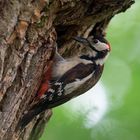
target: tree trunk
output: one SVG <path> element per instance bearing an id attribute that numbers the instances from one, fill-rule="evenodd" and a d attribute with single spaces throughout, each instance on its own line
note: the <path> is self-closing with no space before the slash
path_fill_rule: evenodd
<path id="1" fill-rule="evenodd" d="M 37 118 L 32 121 L 24 131 L 20 132 L 14 131 L 17 125 L 19 120 L 23 115 L 24 112 L 29 108 L 30 104 L 34 97 L 38 89 L 42 79 L 43 75 L 51 61 L 52 56 L 56 46 L 56 41 L 57 41 L 59 52 L 65 57 L 76 55 L 82 51 L 82 47 L 78 47 L 71 38 L 78 35 L 86 37 L 90 34 L 95 34 L 101 33 L 105 35 L 105 30 L 112 17 L 119 12 L 123 12 L 135 2 L 132 0 L 62 0 L 25 0 L 21 1 L 17 0 L 0 0 L 0 70 L 0 140 L 38 140 L 40 135 L 41 135 L 45 126 L 44 124 L 48 121 L 52 114 L 51 110 L 48 110 Z"/>

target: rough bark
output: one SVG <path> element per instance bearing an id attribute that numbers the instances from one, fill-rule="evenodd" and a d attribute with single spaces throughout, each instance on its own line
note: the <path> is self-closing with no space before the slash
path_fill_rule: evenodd
<path id="1" fill-rule="evenodd" d="M 27 110 L 37 91 L 41 82 L 44 71 L 45 72 L 53 54 L 56 42 L 57 40 L 59 51 L 65 58 L 82 52 L 82 46 L 79 47 L 71 38 L 78 35 L 86 37 L 90 34 L 99 34 L 101 33 L 105 35 L 105 30 L 112 17 L 116 14 L 123 12 L 131 6 L 135 2 L 132 0 L 25 0 L 21 1 L 17 0 L 0 0 L 0 69 L 0 140 L 38 140 L 40 135 L 41 135 L 45 126 L 44 124 L 48 121 L 52 113 L 51 110 L 47 110 L 46 112 L 41 114 L 38 118 L 34 119 L 26 129 L 22 132 L 15 132 L 15 129 L 19 120 L 22 116 L 25 110 Z"/>

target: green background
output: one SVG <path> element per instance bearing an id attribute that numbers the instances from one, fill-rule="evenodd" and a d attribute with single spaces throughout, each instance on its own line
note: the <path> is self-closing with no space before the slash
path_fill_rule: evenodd
<path id="1" fill-rule="evenodd" d="M 50 121 L 46 127 L 46 129 L 41 139 L 39 140 L 140 140 L 140 108 L 139 110 L 140 102 L 140 79 L 139 75 L 140 71 L 140 1 L 137 0 L 135 4 L 128 10 L 124 13 L 122 13 L 114 17 L 108 27 L 107 34 L 107 38 L 112 46 L 112 51 L 105 65 L 105 69 L 101 79 L 97 86 L 92 90 L 88 93 L 73 100 L 66 104 L 56 108 L 53 111 L 53 115 Z"/>

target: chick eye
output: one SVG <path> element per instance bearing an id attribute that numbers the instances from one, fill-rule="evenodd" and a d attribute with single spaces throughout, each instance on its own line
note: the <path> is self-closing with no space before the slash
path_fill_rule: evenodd
<path id="1" fill-rule="evenodd" d="M 97 41 L 99 40 L 95 39 L 93 41 L 95 44 L 99 42 Z"/>

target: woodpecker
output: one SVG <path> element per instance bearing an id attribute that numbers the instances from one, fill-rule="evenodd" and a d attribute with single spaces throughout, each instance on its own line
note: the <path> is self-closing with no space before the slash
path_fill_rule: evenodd
<path id="1" fill-rule="evenodd" d="M 92 36 L 87 37 L 89 38 L 78 37 L 74 37 L 74 40 L 80 43 L 85 47 L 86 47 L 87 52 L 78 56 L 72 57 L 73 58 L 63 59 L 57 52 L 55 56 L 58 60 L 59 57 L 59 61 L 56 61 L 52 69 L 52 77 L 53 81 L 49 89 L 42 95 L 37 103 L 30 108 L 20 121 L 19 123 L 21 128 L 23 129 L 33 118 L 42 112 L 48 109 L 50 109 L 62 104 L 77 96 L 82 94 L 92 87 L 97 83 L 101 76 L 103 71 L 105 61 L 107 58 L 111 50 L 111 48 L 107 40 L 102 36 L 99 36 L 96 35 Z M 80 90 L 83 86 L 84 90 Z M 91 86 L 88 86 L 89 81 Z M 86 84 L 87 86 L 88 88 L 86 88 Z"/>

